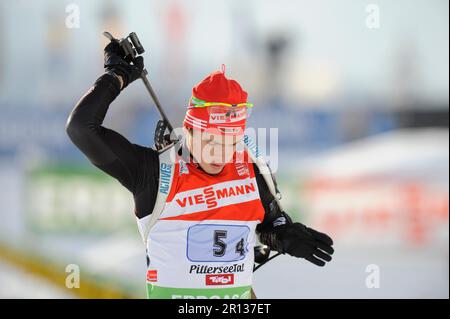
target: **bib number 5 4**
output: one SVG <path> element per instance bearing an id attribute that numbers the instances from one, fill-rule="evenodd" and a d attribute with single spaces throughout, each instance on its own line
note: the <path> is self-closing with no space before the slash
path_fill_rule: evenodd
<path id="1" fill-rule="evenodd" d="M 242 225 L 231 225 L 201 224 L 190 227 L 188 231 L 187 256 L 191 261 L 200 262 L 204 262 L 219 261 L 224 262 L 235 261 L 243 259 L 248 251 L 248 237 L 250 229 L 246 226 Z"/>

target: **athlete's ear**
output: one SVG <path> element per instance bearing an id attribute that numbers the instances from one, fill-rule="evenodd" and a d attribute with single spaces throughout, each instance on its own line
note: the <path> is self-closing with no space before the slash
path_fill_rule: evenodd
<path id="1" fill-rule="evenodd" d="M 184 125 L 182 126 L 183 132 L 184 134 L 188 134 L 192 135 L 193 129 L 185 126 Z"/>

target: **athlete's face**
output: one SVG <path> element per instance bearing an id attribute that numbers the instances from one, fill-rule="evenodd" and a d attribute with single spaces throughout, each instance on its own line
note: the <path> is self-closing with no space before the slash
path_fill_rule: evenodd
<path id="1" fill-rule="evenodd" d="M 226 163 L 230 163 L 233 159 L 233 156 L 236 150 L 236 147 L 242 138 L 242 136 L 238 137 L 234 136 L 228 136 L 203 132 L 198 131 L 200 130 L 191 130 L 188 135 L 188 146 L 191 153 L 203 170 L 209 174 L 217 174 L 221 172 Z"/>

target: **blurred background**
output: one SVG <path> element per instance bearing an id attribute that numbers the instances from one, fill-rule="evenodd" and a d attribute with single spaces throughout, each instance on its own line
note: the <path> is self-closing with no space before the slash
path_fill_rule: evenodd
<path id="1" fill-rule="evenodd" d="M 148 0 L 118 1 L 0 0 L 0 298 L 145 298 L 145 249 L 136 227 L 131 194 L 116 181 L 95 169 L 69 141 L 64 128 L 69 113 L 77 101 L 103 72 L 103 48 L 108 41 L 102 34 L 106 29 L 119 38 L 135 30 L 146 50 L 144 56 L 150 80 L 173 123 L 180 125 L 193 86 L 224 63 L 227 76 L 240 82 L 255 105 L 249 126 L 255 128 L 278 128 L 278 158 L 271 156 L 271 161 L 277 161 L 277 176 L 286 211 L 296 220 L 331 234 L 335 241 L 335 260 L 323 268 L 286 256 L 278 257 L 256 272 L 254 287 L 258 298 L 449 298 L 449 176 L 449 8 L 446 0 L 344 0 L 289 1 L 233 0 Z M 118 131 L 135 143 L 152 146 L 154 127 L 159 117 L 142 83 L 136 81 L 112 103 L 105 125 Z M 67 288 L 66 280 L 78 268 L 81 280 L 79 288 Z"/>

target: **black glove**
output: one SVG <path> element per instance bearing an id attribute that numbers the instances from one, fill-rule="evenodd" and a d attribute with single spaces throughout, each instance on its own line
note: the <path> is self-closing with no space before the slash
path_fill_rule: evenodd
<path id="1" fill-rule="evenodd" d="M 293 256 L 303 258 L 318 266 L 323 266 L 332 259 L 331 255 L 334 253 L 334 249 L 332 248 L 333 242 L 329 236 L 307 227 L 300 223 L 290 223 L 275 227 L 275 232 L 277 241 L 278 251 L 282 253 L 287 253 Z"/>
<path id="2" fill-rule="evenodd" d="M 113 73 L 122 77 L 124 83 L 123 84 L 122 89 L 132 82 L 140 77 L 142 72 L 144 68 L 144 61 L 142 56 L 137 56 L 134 60 L 130 60 L 126 59 L 124 50 L 120 46 L 118 42 L 113 40 L 105 47 L 104 52 L 104 65 L 105 71 Z"/>

